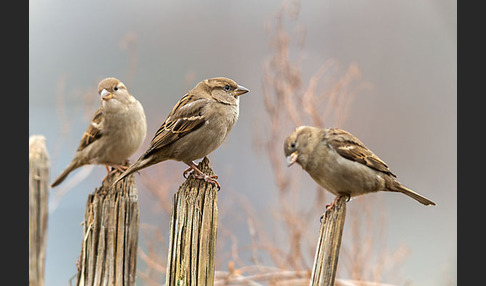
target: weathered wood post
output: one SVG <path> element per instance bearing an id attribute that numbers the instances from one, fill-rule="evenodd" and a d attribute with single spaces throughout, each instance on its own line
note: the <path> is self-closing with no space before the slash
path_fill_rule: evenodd
<path id="1" fill-rule="evenodd" d="M 81 252 L 78 263 L 77 285 L 117 285 L 135 285 L 139 222 L 138 192 L 132 174 L 112 187 L 112 183 L 121 173 L 117 173 L 108 176 L 99 189 L 95 189 L 94 193 L 89 195 L 86 206 Z"/>
<path id="2" fill-rule="evenodd" d="M 49 158 L 45 142 L 45 137 L 40 135 L 34 135 L 29 138 L 29 286 L 44 286 L 44 281 L 45 259 L 47 236 L 48 206 L 49 186 Z"/>
<path id="3" fill-rule="evenodd" d="M 339 198 L 335 206 L 326 212 L 320 228 L 319 239 L 317 245 L 315 258 L 312 271 L 310 285 L 313 286 L 330 286 L 334 285 L 342 236 L 344 226 L 346 210 L 346 197 L 344 196 Z"/>
<path id="4" fill-rule="evenodd" d="M 214 263 L 217 229 L 217 216 L 218 212 L 217 205 L 217 187 L 212 184 L 199 179 L 195 179 L 190 176 L 179 188 L 173 199 L 173 206 L 170 225 L 170 233 L 168 257 L 166 276 L 166 286 L 183 285 L 214 285 L 214 273 L 215 267 Z M 209 161 L 206 157 L 199 163 L 198 168 L 207 175 L 214 175 L 209 165 Z"/>

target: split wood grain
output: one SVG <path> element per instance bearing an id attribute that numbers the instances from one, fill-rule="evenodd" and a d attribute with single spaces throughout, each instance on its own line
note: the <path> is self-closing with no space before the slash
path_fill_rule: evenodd
<path id="1" fill-rule="evenodd" d="M 327 211 L 325 213 L 321 224 L 314 262 L 311 277 L 310 286 L 330 286 L 334 285 L 336 274 L 341 243 L 345 219 L 346 209 L 346 198 L 344 196 L 339 198 L 335 206 Z"/>
<path id="2" fill-rule="evenodd" d="M 45 259 L 47 236 L 48 208 L 49 186 L 49 156 L 47 150 L 45 137 L 41 135 L 32 135 L 29 139 L 29 285 L 34 286 L 44 286 Z"/>
<path id="3" fill-rule="evenodd" d="M 86 206 L 81 252 L 78 263 L 77 285 L 118 285 L 122 286 L 135 285 L 138 240 L 139 220 L 138 194 L 133 175 L 129 176 L 112 187 L 113 180 L 121 173 L 116 173 L 108 176 L 99 189 L 95 189 L 94 193 L 89 195 Z"/>
<path id="4" fill-rule="evenodd" d="M 215 266 L 214 261 L 217 236 L 217 217 L 218 213 L 217 202 L 217 187 L 213 184 L 190 176 L 179 188 L 173 199 L 173 207 L 170 224 L 170 233 L 166 281 L 166 286 L 183 285 L 213 285 Z M 214 175 L 209 163 L 209 161 L 206 157 L 199 163 L 198 168 L 207 175 Z"/>

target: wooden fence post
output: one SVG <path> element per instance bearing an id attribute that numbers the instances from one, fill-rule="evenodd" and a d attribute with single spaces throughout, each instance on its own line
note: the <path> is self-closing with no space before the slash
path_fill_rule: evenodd
<path id="1" fill-rule="evenodd" d="M 29 138 L 29 286 L 44 286 L 44 281 L 45 259 L 47 236 L 48 206 L 49 184 L 49 158 L 46 147 L 45 141 L 45 137 L 40 135 L 34 135 Z"/>
<path id="2" fill-rule="evenodd" d="M 173 199 L 173 203 L 170 227 L 170 233 L 168 257 L 166 276 L 166 286 L 193 285 L 214 285 L 214 273 L 215 267 L 214 263 L 217 229 L 217 187 L 212 184 L 199 179 L 195 179 L 190 176 L 179 188 Z M 198 168 L 207 175 L 214 175 L 209 165 L 209 161 L 206 157 L 199 163 Z"/>
<path id="3" fill-rule="evenodd" d="M 108 176 L 99 189 L 95 189 L 94 193 L 89 195 L 86 206 L 81 253 L 77 265 L 78 269 L 77 280 L 77 285 L 112 285 L 121 286 L 135 285 L 139 222 L 138 194 L 132 174 L 112 187 L 113 180 L 121 174 L 117 173 Z"/>
<path id="4" fill-rule="evenodd" d="M 310 286 L 330 286 L 334 285 L 342 236 L 344 226 L 346 210 L 346 197 L 342 196 L 337 202 L 335 206 L 328 211 L 326 211 L 324 219 L 321 224 L 315 258 L 312 272 Z"/>

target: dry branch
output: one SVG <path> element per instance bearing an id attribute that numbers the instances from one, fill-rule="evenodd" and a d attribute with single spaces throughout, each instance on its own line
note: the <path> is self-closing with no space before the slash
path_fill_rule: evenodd
<path id="1" fill-rule="evenodd" d="M 48 202 L 49 188 L 49 158 L 46 147 L 45 141 L 45 137 L 40 135 L 34 135 L 29 138 L 29 285 L 34 286 L 40 286 L 44 285 L 45 255 L 47 236 Z"/>
<path id="2" fill-rule="evenodd" d="M 170 225 L 170 235 L 166 279 L 166 285 L 214 285 L 214 273 L 215 267 L 214 263 L 217 229 L 217 187 L 210 183 L 190 176 L 179 188 L 173 199 L 173 207 Z M 209 165 L 209 160 L 205 158 L 199 163 L 198 168 L 207 175 L 214 175 Z"/>
<path id="3" fill-rule="evenodd" d="M 111 186 L 118 173 L 108 176 L 99 189 L 95 189 L 94 193 L 89 195 L 86 206 L 82 247 L 78 266 L 77 285 L 135 285 L 135 280 L 138 236 L 139 222 L 138 193 L 132 174 L 112 187 Z"/>

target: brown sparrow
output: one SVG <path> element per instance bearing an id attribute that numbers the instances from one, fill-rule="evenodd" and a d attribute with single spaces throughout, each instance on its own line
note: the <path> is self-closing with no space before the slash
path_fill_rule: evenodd
<path id="1" fill-rule="evenodd" d="M 146 117 L 142 106 L 139 101 L 130 95 L 125 85 L 116 78 L 109 77 L 101 81 L 98 86 L 98 92 L 100 96 L 101 105 L 94 115 L 89 126 L 83 136 L 74 158 L 68 166 L 52 184 L 52 187 L 59 185 L 67 176 L 72 171 L 86 164 L 104 164 L 109 172 L 108 166 L 112 166 L 115 170 L 124 171 L 127 167 L 122 165 L 141 145 L 146 136 Z"/>
<path id="2" fill-rule="evenodd" d="M 225 139 L 238 119 L 239 111 L 239 96 L 250 91 L 229 78 L 218 77 L 201 81 L 196 86 L 177 102 L 165 121 L 154 135 L 148 150 L 117 179 L 115 183 L 132 173 L 157 163 L 169 160 L 181 161 L 187 164 L 190 168 L 184 171 L 184 176 L 193 169 L 193 174 L 196 178 L 205 180 L 215 184 L 219 188 L 216 175 L 209 176 L 200 171 L 193 161 L 204 157 L 216 149 Z"/>
<path id="3" fill-rule="evenodd" d="M 391 172 L 386 164 L 381 160 L 360 141 L 355 137 L 346 131 L 336 128 L 322 129 L 309 126 L 300 126 L 295 129 L 291 135 L 286 138 L 284 145 L 284 151 L 289 166 L 297 162 L 314 180 L 319 185 L 337 196 L 328 209 L 334 206 L 340 196 L 353 197 L 368 193 L 381 191 L 400 192 L 412 198 L 425 205 L 436 205 L 432 201 L 404 186 L 396 180 L 396 176 Z"/>

